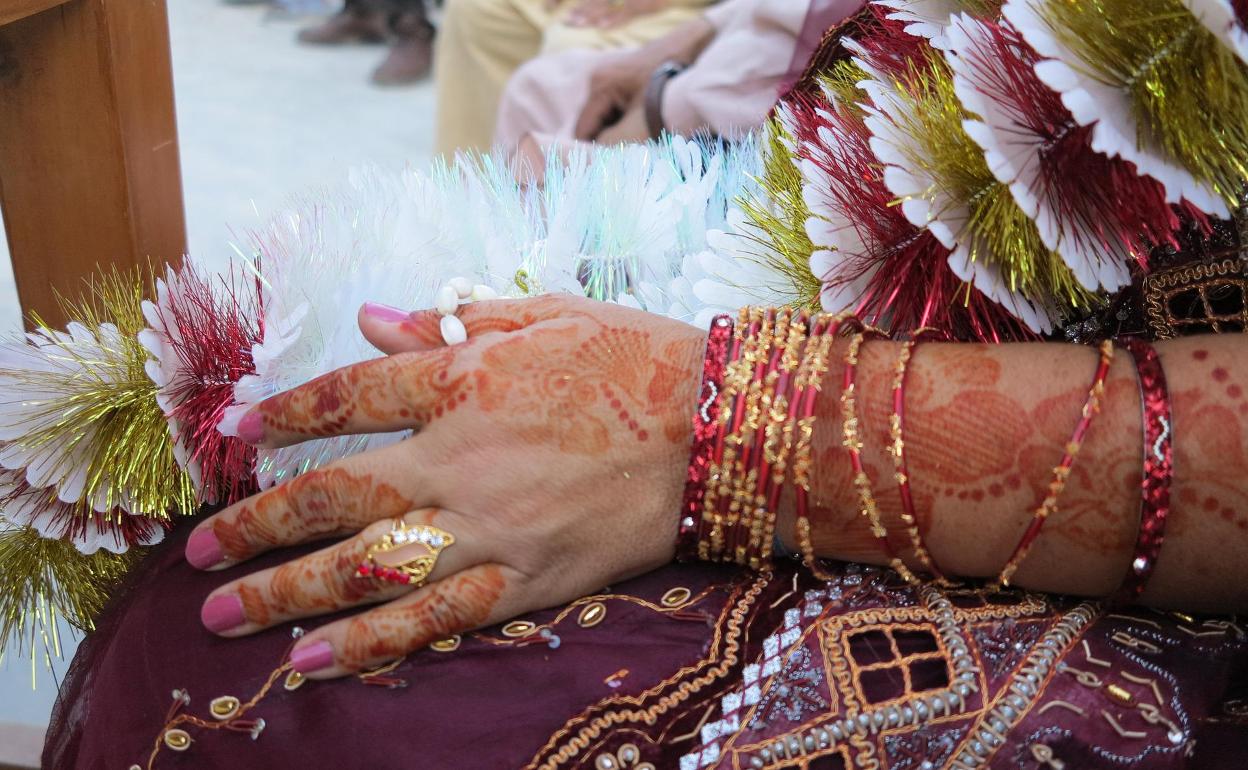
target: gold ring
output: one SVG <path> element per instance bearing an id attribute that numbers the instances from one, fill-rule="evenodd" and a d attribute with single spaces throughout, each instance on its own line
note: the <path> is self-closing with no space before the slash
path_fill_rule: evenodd
<path id="1" fill-rule="evenodd" d="M 431 525 L 417 524 L 409 525 L 401 519 L 394 521 L 391 530 L 378 541 L 368 547 L 364 561 L 356 568 L 357 577 L 371 579 L 418 587 L 423 584 L 434 569 L 441 552 L 455 543 L 455 537 L 450 533 Z"/>

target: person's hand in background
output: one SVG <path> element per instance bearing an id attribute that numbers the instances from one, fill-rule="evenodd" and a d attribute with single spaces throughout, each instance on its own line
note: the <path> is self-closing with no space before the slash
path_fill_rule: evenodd
<path id="1" fill-rule="evenodd" d="M 636 127 L 645 125 L 643 100 L 650 77 L 665 62 L 691 64 L 714 37 L 716 29 L 704 16 L 698 16 L 667 35 L 639 48 L 619 51 L 602 57 L 591 74 L 589 96 L 576 121 L 573 138 L 585 141 L 636 141 L 646 138 L 647 131 L 636 137 Z M 632 118 L 627 124 L 633 128 L 623 134 L 619 131 L 602 136 L 606 130 L 621 123 L 631 112 Z"/>

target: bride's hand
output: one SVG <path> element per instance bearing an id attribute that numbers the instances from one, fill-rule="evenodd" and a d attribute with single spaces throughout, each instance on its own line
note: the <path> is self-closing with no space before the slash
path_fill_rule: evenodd
<path id="1" fill-rule="evenodd" d="M 705 333 L 685 324 L 618 306 L 565 296 L 548 296 L 532 300 L 483 302 L 460 309 L 470 336 L 466 344 L 442 347 L 437 316 L 366 305 L 359 317 L 367 339 L 390 355 L 336 371 L 257 405 L 239 424 L 240 437 L 272 448 L 326 436 L 413 430 L 415 435 L 390 447 L 346 458 L 232 506 L 200 524 L 187 543 L 187 559 L 201 569 L 225 569 L 271 549 L 328 538 L 349 537 L 312 554 L 226 583 L 210 596 L 201 612 L 206 626 L 224 636 L 241 636 L 286 621 L 360 606 L 360 612 L 307 633 L 291 655 L 296 668 L 317 677 L 333 677 L 385 662 L 445 637 L 567 601 L 672 560 Z M 448 531 L 456 541 L 442 552 L 426 585 L 415 589 L 355 575 L 369 545 L 380 541 L 398 518 Z"/>

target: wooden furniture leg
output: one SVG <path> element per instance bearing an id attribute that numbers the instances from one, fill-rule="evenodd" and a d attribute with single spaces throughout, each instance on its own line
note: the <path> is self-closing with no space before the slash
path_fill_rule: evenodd
<path id="1" fill-rule="evenodd" d="M 55 327 L 65 323 L 55 293 L 74 298 L 82 293 L 83 281 L 111 262 L 121 269 L 179 261 L 186 247 L 166 8 L 164 0 L 0 0 L 0 181 L 0 198 L 19 296 L 25 313 L 35 312 Z"/>

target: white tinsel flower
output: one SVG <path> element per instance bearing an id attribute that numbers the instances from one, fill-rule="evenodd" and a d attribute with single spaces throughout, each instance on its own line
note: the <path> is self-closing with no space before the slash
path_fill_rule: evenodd
<path id="1" fill-rule="evenodd" d="M 1089 290 L 1116 291 L 1130 282 L 1129 253 L 1116 238 L 1108 241 L 1090 230 L 1084 222 L 1063 217 L 1059 208 L 1050 197 L 1037 194 L 1042 188 L 1043 156 L 1048 147 L 1048 139 L 1025 129 L 1019 116 L 1019 106 L 999 101 L 976 86 L 992 76 L 983 70 L 995 63 L 988 51 L 990 29 L 967 14 L 955 17 L 947 32 L 950 47 L 945 56 L 952 70 L 955 90 L 964 108 L 981 119 L 963 121 L 965 131 L 984 151 L 987 163 L 995 178 L 1008 187 L 1015 202 L 1034 221 L 1044 246 L 1059 254 L 1080 283 Z"/>
<path id="2" fill-rule="evenodd" d="M 763 246 L 749 234 L 750 226 L 744 213 L 737 207 L 729 211 L 725 230 L 711 230 L 706 235 L 707 249 L 683 257 L 679 273 L 665 284 L 641 283 L 630 293 L 620 295 L 618 301 L 622 304 L 684 321 L 700 328 L 707 328 L 714 317 L 721 314 L 735 315 L 739 309 L 748 305 L 788 306 L 794 299 L 792 285 L 788 278 L 774 267 L 777 262 L 758 252 Z"/>
<path id="3" fill-rule="evenodd" d="M 887 18 L 905 23 L 904 31 L 914 36 L 926 39 L 934 48 L 943 49 L 948 48 L 949 42 L 946 32 L 951 16 L 963 10 L 963 4 L 957 0 L 873 0 L 873 4 L 892 9 Z"/>
<path id="4" fill-rule="evenodd" d="M 255 237 L 264 317 L 263 340 L 251 350 L 257 374 L 244 377 L 235 386 L 236 407 L 230 410 L 220 428 L 225 435 L 236 435 L 237 421 L 248 408 L 275 394 L 295 388 L 336 369 L 379 356 L 358 330 L 356 320 L 358 309 L 367 300 L 410 309 L 427 306 L 436 288 L 452 273 L 475 274 L 473 266 L 462 264 L 438 224 L 450 215 L 438 205 L 440 198 L 429 179 L 408 172 L 397 176 L 363 171 L 353 173 L 346 188 L 319 201 L 309 201 L 278 216 Z M 263 489 L 309 468 L 316 468 L 353 453 L 392 444 L 404 437 L 404 433 L 317 439 L 281 449 L 261 449 L 257 461 L 257 477 Z"/>
<path id="5" fill-rule="evenodd" d="M 999 265 L 974 254 L 974 245 L 968 237 L 971 215 L 967 202 L 954 199 L 929 172 L 910 160 L 926 153 L 917 138 L 904 128 L 914 123 L 909 114 L 910 106 L 896 93 L 894 81 L 859 57 L 855 61 L 869 76 L 858 84 L 870 98 L 870 104 L 862 105 L 867 113 L 864 121 L 871 135 L 870 147 L 884 167 L 884 185 L 900 199 L 902 212 L 913 225 L 931 232 L 942 245 L 951 250 L 948 262 L 954 274 L 1009 311 L 1034 331 L 1048 333 L 1053 327 L 1052 312 L 1010 288 Z M 845 44 L 849 50 L 860 54 L 862 48 L 848 39 Z"/>
<path id="6" fill-rule="evenodd" d="M 69 383 L 90 383 L 115 372 L 108 366 L 88 366 L 109 358 L 105 351 L 120 348 L 120 334 L 113 324 L 101 324 L 98 336 L 81 323 L 71 322 L 65 332 L 43 329 L 26 334 L 26 342 L 0 343 L 0 421 L 0 467 L 21 472 L 30 487 L 38 489 L 54 487 L 59 501 L 72 504 L 81 501 L 87 486 L 96 425 L 88 422 L 75 426 L 73 411 L 64 411 L 57 405 L 72 394 L 61 387 Z M 109 510 L 111 482 L 106 477 L 98 485 L 93 499 L 86 501 L 97 513 Z M 124 491 L 112 490 L 112 503 L 127 506 Z"/>
<path id="7" fill-rule="evenodd" d="M 574 153 L 567 163 L 550 160 L 541 185 L 518 184 L 511 167 L 488 156 L 462 157 L 427 174 L 408 172 L 398 176 L 367 172 L 353 174 L 348 189 L 324 199 L 305 201 L 272 221 L 256 238 L 264 315 L 263 340 L 251 350 L 257 372 L 235 385 L 235 402 L 219 428 L 225 435 L 236 435 L 238 418 L 256 403 L 334 370 L 378 355 L 356 328 L 356 310 L 367 300 L 413 309 L 431 306 L 434 292 L 452 276 L 465 276 L 511 298 L 561 291 L 609 300 L 644 284 L 662 285 L 672 280 L 691 249 L 706 250 L 705 227 L 723 222 L 727 205 L 740 191 L 724 187 L 745 181 L 745 157 L 757 165 L 756 151 L 731 150 L 676 138 L 663 142 Z M 352 436 L 320 439 L 281 449 L 260 451 L 257 474 L 262 488 L 350 454 L 401 440 L 403 433 L 376 436 Z"/>
<path id="8" fill-rule="evenodd" d="M 1200 22 L 1216 36 L 1222 43 L 1242 60 L 1248 64 L 1248 32 L 1238 19 L 1234 8 L 1229 0 L 1182 0 L 1184 4 Z"/>
<path id="9" fill-rule="evenodd" d="M 1036 73 L 1044 83 L 1061 95 L 1063 102 L 1081 126 L 1093 126 L 1092 148 L 1111 157 L 1118 157 L 1135 164 L 1140 173 L 1153 177 L 1165 187 L 1168 202 L 1175 204 L 1184 199 L 1206 213 L 1219 218 L 1229 218 L 1230 212 L 1225 202 L 1213 189 L 1197 180 L 1184 168 L 1165 156 L 1161 150 L 1143 136 L 1133 115 L 1130 95 L 1096 78 L 1091 69 L 1078 55 L 1061 42 L 1044 18 L 1042 9 L 1052 0 L 1009 0 L 1002 10 L 1005 16 L 1024 38 L 1046 60 L 1036 64 Z"/>

